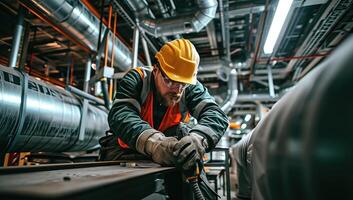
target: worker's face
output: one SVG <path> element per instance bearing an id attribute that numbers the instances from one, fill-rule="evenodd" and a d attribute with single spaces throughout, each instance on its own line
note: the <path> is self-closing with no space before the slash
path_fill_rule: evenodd
<path id="1" fill-rule="evenodd" d="M 170 106 L 174 105 L 180 101 L 183 92 L 188 85 L 170 80 L 162 71 L 162 70 L 157 67 L 155 67 L 155 71 L 156 79 L 155 77 L 156 86 L 157 90 L 158 90 L 162 100 L 162 103 L 166 106 Z"/>

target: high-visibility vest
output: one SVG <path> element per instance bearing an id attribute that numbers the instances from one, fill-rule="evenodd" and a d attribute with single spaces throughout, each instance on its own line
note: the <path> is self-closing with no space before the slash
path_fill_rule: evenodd
<path id="1" fill-rule="evenodd" d="M 138 72 L 140 76 L 143 81 L 142 89 L 140 97 L 141 97 L 142 106 L 139 108 L 139 103 L 134 99 L 118 99 L 117 102 L 129 102 L 133 104 L 133 105 L 139 109 L 140 112 L 140 116 L 144 121 L 148 122 L 151 127 L 154 127 L 153 112 L 154 98 L 153 91 L 150 90 L 151 81 L 152 67 L 139 67 L 134 69 Z M 159 126 L 154 128 L 159 131 L 164 132 L 169 128 L 179 124 L 181 122 L 188 122 L 190 118 L 190 115 L 186 107 L 185 100 L 185 91 L 182 95 L 180 102 L 172 106 L 168 106 L 165 114 Z M 118 137 L 118 144 L 123 148 L 129 148 L 129 146 L 125 143 Z"/>

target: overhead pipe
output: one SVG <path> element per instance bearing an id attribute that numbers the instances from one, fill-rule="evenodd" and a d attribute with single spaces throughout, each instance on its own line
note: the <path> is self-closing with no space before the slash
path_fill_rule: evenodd
<path id="1" fill-rule="evenodd" d="M 48 20 L 72 37 L 89 48 L 90 50 L 95 52 L 97 50 L 99 30 L 99 19 L 89 11 L 87 7 L 78 0 L 20 0 L 20 2 L 29 7 L 33 8 L 41 14 L 45 16 Z M 119 38 L 115 38 L 114 44 L 112 38 L 116 36 L 109 31 L 109 35 L 113 36 L 108 38 L 109 42 L 108 53 L 110 55 L 114 47 L 115 51 L 115 67 L 122 71 L 126 71 L 131 68 L 132 59 L 130 51 Z M 102 28 L 103 33 L 107 28 L 103 23 Z M 104 38 L 102 34 L 101 39 Z"/>
<path id="2" fill-rule="evenodd" d="M 226 98 L 226 99 L 221 107 L 222 111 L 224 111 L 226 114 L 231 111 L 231 110 L 233 106 L 237 100 L 238 93 L 237 80 L 237 73 L 235 69 L 232 69 L 229 74 L 228 83 L 228 94 Z"/>
<path id="3" fill-rule="evenodd" d="M 225 58 L 228 65 L 231 61 L 230 48 L 230 41 L 229 18 L 228 14 L 229 8 L 229 4 L 228 0 L 225 0 L 224 5 L 223 3 L 224 9 L 223 7 L 224 13 L 224 17 L 225 39 L 225 44 L 226 46 L 224 47 L 226 52 L 225 53 Z"/>
<path id="4" fill-rule="evenodd" d="M 87 93 L 89 92 L 89 83 L 91 75 L 91 65 L 92 63 L 91 56 L 87 56 L 87 59 L 85 69 L 84 83 L 83 87 L 83 91 Z"/>
<path id="5" fill-rule="evenodd" d="M 171 14 L 168 13 L 168 11 L 163 4 L 161 0 L 155 0 L 158 6 L 158 7 L 162 14 L 163 18 L 167 18 L 172 17 L 174 13 L 175 6 L 176 5 L 171 5 L 172 11 L 171 9 Z M 182 37 L 179 35 L 174 35 L 173 34 L 174 38 L 179 39 Z M 175 3 L 173 2 L 171 2 L 171 4 Z"/>
<path id="6" fill-rule="evenodd" d="M 81 114 L 82 104 L 82 100 L 62 88 L 56 87 L 38 80 L 29 76 L 25 73 L 17 70 L 0 65 L 0 143 L 2 154 L 6 152 L 34 152 L 41 151 L 48 152 L 79 151 L 88 150 L 96 146 L 99 138 L 105 135 L 105 131 L 108 130 L 107 115 L 107 110 L 103 108 L 88 104 L 86 116 Z M 79 136 L 80 122 L 82 117 L 86 117 L 85 132 L 81 136 L 83 140 L 79 140 Z"/>
<path id="7" fill-rule="evenodd" d="M 225 26 L 224 12 L 223 9 L 224 9 L 223 4 L 223 0 L 219 0 L 219 16 L 221 23 L 221 33 L 222 37 L 223 49 L 226 45 L 226 38 L 225 31 L 226 33 Z"/>
<path id="8" fill-rule="evenodd" d="M 119 1 L 115 0 L 113 0 L 113 3 L 116 7 L 121 15 L 125 18 L 132 28 L 137 25 L 136 24 L 134 20 L 132 20 L 132 19 L 129 15 L 125 10 Z M 153 53 L 157 53 L 158 51 L 158 50 L 152 41 L 145 35 L 144 31 L 141 31 L 141 34 L 142 36 L 146 41 L 151 49 Z"/>
<path id="9" fill-rule="evenodd" d="M 139 0 L 130 0 L 126 2 L 130 8 L 135 11 L 140 19 L 140 24 L 141 28 L 145 30 L 145 32 L 155 37 L 167 36 L 194 32 L 198 32 L 208 24 L 215 16 L 217 8 L 217 0 L 196 0 L 197 7 L 196 11 L 188 15 L 179 15 L 163 19 L 154 19 L 149 16 L 149 11 L 148 7 L 147 2 Z"/>
<path id="10" fill-rule="evenodd" d="M 25 11 L 23 7 L 21 6 L 20 5 L 19 9 L 16 27 L 15 29 L 12 43 L 10 56 L 9 61 L 9 67 L 13 67 L 12 68 L 16 67 L 19 50 L 21 40 L 24 28 L 24 17 Z"/>
<path id="11" fill-rule="evenodd" d="M 257 38 L 255 44 L 255 52 L 253 56 L 250 61 L 249 65 L 250 69 L 252 75 L 255 74 L 255 70 L 256 60 L 259 54 L 261 45 L 262 44 L 263 34 L 267 17 L 268 14 L 269 0 L 266 0 L 265 7 L 265 9 L 260 18 L 258 26 L 258 33 Z"/>
<path id="12" fill-rule="evenodd" d="M 147 44 L 147 43 L 144 37 L 140 37 L 141 39 L 141 41 L 144 53 L 145 54 L 146 60 L 148 66 L 152 66 L 151 60 L 148 47 Z"/>
<path id="13" fill-rule="evenodd" d="M 134 27 L 133 38 L 133 56 L 131 68 L 135 68 L 137 67 L 136 63 L 137 65 L 137 59 L 139 43 L 139 31 L 138 26 L 139 26 L 137 22 L 135 29 Z"/>
<path id="14" fill-rule="evenodd" d="M 279 100 L 281 96 L 277 95 L 273 97 L 268 94 L 239 94 L 237 98 L 237 102 L 257 102 L 255 101 L 264 102 L 275 102 Z"/>
<path id="15" fill-rule="evenodd" d="M 273 80 L 272 71 L 272 67 L 269 63 L 267 66 L 268 72 L 268 79 L 269 93 L 271 97 L 275 97 L 275 93 Z"/>

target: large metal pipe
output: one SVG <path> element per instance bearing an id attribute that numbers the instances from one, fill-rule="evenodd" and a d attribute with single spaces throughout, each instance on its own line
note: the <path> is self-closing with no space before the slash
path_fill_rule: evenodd
<path id="1" fill-rule="evenodd" d="M 22 3 L 32 8 L 34 8 L 42 14 L 57 26 L 73 37 L 77 40 L 81 42 L 88 47 L 92 51 L 96 51 L 97 49 L 99 34 L 99 28 L 100 22 L 98 18 L 94 15 L 78 0 L 21 0 Z M 114 35 L 110 31 L 109 35 L 113 36 L 108 38 L 109 42 L 108 53 L 110 55 L 113 48 L 115 48 L 114 52 L 114 62 L 115 66 L 122 71 L 126 71 L 131 68 L 132 59 L 131 54 L 128 48 L 121 42 L 119 38 L 113 39 Z M 103 23 L 102 28 L 103 34 L 107 28 Z M 101 40 L 103 37 L 102 33 Z"/>
<path id="2" fill-rule="evenodd" d="M 0 143 L 2 154 L 5 151 L 11 152 L 36 151 L 57 152 L 68 151 L 80 151 L 90 149 L 98 144 L 98 140 L 108 129 L 107 116 L 107 112 L 104 108 L 88 105 L 87 115 L 81 116 L 82 101 L 70 93 L 60 88 L 52 86 L 41 81 L 35 79 L 22 72 L 6 67 L 0 65 Z M 79 125 L 82 117 L 86 117 L 85 129 L 83 140 L 79 140 Z"/>
<path id="3" fill-rule="evenodd" d="M 197 0 L 196 2 L 198 8 L 192 13 L 188 15 L 179 16 L 175 16 L 163 19 L 154 19 L 149 16 L 149 11 L 148 7 L 147 2 L 139 0 L 130 0 L 126 2 L 130 7 L 133 11 L 137 12 L 137 16 L 139 16 L 140 20 L 140 26 L 149 34 L 155 37 L 167 36 L 194 32 L 198 32 L 208 24 L 215 16 L 217 8 L 217 0 Z"/>
<path id="4" fill-rule="evenodd" d="M 353 70 L 352 66 L 353 58 L 353 35 L 347 41 L 332 53 L 329 57 L 302 79 L 272 107 L 272 109 L 247 138 L 238 142 L 234 148 L 234 156 L 237 160 L 238 175 L 241 175 L 239 182 L 243 189 L 239 188 L 238 195 L 245 199 L 249 198 L 260 199 L 290 199 L 349 199 L 353 196 L 352 187 L 353 177 L 351 171 L 353 164 L 352 160 L 353 154 L 352 147 L 353 133 L 353 95 L 352 91 L 353 79 Z"/>

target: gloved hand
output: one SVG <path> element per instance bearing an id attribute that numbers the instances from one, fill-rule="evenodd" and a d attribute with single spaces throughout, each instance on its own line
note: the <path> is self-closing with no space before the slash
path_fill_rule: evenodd
<path id="1" fill-rule="evenodd" d="M 165 137 L 163 133 L 158 131 L 154 129 L 150 129 L 145 131 L 141 134 L 137 140 L 136 145 L 136 149 L 141 153 L 150 156 L 154 162 L 158 163 L 164 166 L 168 166 L 175 165 L 175 159 L 173 155 L 173 150 L 178 141 L 176 138 L 172 137 Z"/>
<path id="2" fill-rule="evenodd" d="M 173 154 L 176 158 L 176 164 L 184 170 L 187 170 L 192 168 L 195 166 L 196 162 L 202 160 L 203 156 L 208 145 L 207 142 L 206 138 L 205 138 L 198 134 L 194 133 L 190 133 L 190 135 L 183 137 L 175 146 L 175 148 Z"/>

